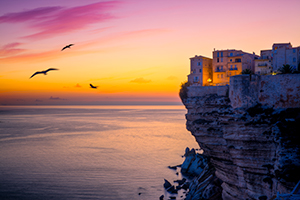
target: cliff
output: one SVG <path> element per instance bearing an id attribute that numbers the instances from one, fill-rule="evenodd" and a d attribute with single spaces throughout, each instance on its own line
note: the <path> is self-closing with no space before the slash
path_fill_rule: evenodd
<path id="1" fill-rule="evenodd" d="M 270 199 L 276 196 L 277 193 L 289 193 L 300 179 L 300 175 L 299 171 L 300 167 L 299 135 L 300 125 L 300 75 L 296 74 L 271 76 L 241 75 L 231 77 L 230 86 L 208 87 L 202 87 L 192 86 L 188 87 L 187 98 L 182 100 L 188 111 L 186 115 L 186 124 L 187 128 L 196 139 L 200 147 L 204 150 L 204 154 L 210 157 L 210 161 L 215 169 L 215 173 L 218 178 L 222 180 L 222 197 L 224 200 L 251 199 Z"/>

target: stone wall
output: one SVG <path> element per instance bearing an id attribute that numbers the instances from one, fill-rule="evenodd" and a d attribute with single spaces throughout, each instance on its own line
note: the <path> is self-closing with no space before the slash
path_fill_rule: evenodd
<path id="1" fill-rule="evenodd" d="M 253 75 L 243 75 L 233 76 L 230 81 L 230 89 L 229 96 L 232 108 L 247 108 L 255 105 L 258 103 L 276 108 L 287 108 L 300 107 L 300 74 L 283 74 L 274 76 L 270 75 L 265 76 Z"/>
<path id="2" fill-rule="evenodd" d="M 210 94 L 216 94 L 220 96 L 224 96 L 228 94 L 228 92 L 229 86 L 207 86 L 203 87 L 195 86 L 190 86 L 188 90 L 188 95 L 189 97 L 204 96 Z"/>
<path id="3" fill-rule="evenodd" d="M 300 137 L 299 133 L 300 127 L 300 104 L 299 99 L 300 75 L 289 75 L 265 76 L 252 75 L 250 81 L 250 75 L 242 75 L 231 77 L 231 86 L 213 87 L 188 87 L 188 98 L 182 100 L 188 111 L 186 115 L 187 122 L 186 123 L 187 128 L 196 139 L 200 147 L 204 150 L 204 154 L 210 156 L 212 164 L 216 170 L 216 176 L 222 180 L 222 198 L 227 200 L 239 200 L 270 199 L 276 196 L 277 192 L 284 193 L 289 193 L 300 179 L 300 148 L 299 143 Z"/>

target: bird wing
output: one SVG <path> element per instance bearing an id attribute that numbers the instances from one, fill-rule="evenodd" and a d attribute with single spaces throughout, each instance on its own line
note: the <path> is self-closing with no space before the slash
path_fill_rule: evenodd
<path id="1" fill-rule="evenodd" d="M 90 83 L 90 87 L 94 88 L 95 87 L 91 84 Z"/>
<path id="2" fill-rule="evenodd" d="M 41 73 L 43 72 L 36 72 L 29 78 L 31 78 L 36 75 Z"/>
<path id="3" fill-rule="evenodd" d="M 75 44 L 68 44 L 70 45 L 65 45 L 67 46 L 63 47 L 61 51 L 62 51 L 67 48 L 69 48 Z"/>
<path id="4" fill-rule="evenodd" d="M 53 70 L 59 70 L 56 68 L 50 68 L 44 71 L 47 72 Z"/>

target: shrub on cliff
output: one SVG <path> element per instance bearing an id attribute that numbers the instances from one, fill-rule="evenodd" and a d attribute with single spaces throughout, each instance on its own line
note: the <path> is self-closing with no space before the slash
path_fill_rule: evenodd
<path id="1" fill-rule="evenodd" d="M 188 95 L 187 97 L 188 88 L 187 87 L 191 85 L 188 81 L 181 83 L 180 92 L 179 90 L 179 95 L 182 101 L 185 99 L 187 99 Z"/>
<path id="2" fill-rule="evenodd" d="M 242 72 L 242 74 L 255 74 L 251 71 L 253 70 L 248 69 L 244 69 Z"/>
<path id="3" fill-rule="evenodd" d="M 294 68 L 288 64 L 284 64 L 283 67 L 279 68 L 279 72 L 282 74 L 289 74 L 294 72 Z"/>

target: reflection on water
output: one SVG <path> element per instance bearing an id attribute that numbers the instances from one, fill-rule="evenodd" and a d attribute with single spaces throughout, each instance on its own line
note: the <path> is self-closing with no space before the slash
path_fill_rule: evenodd
<path id="1" fill-rule="evenodd" d="M 183 106 L 39 106 L 15 107 L 0 107 L 0 199 L 146 199 L 158 199 L 162 194 L 167 195 L 163 188 L 164 178 L 171 180 L 179 179 L 174 170 L 169 170 L 166 166 L 179 164 L 183 161 L 181 157 L 186 146 L 197 148 L 198 146 L 192 136 L 185 128 L 185 115 L 186 111 Z"/>

